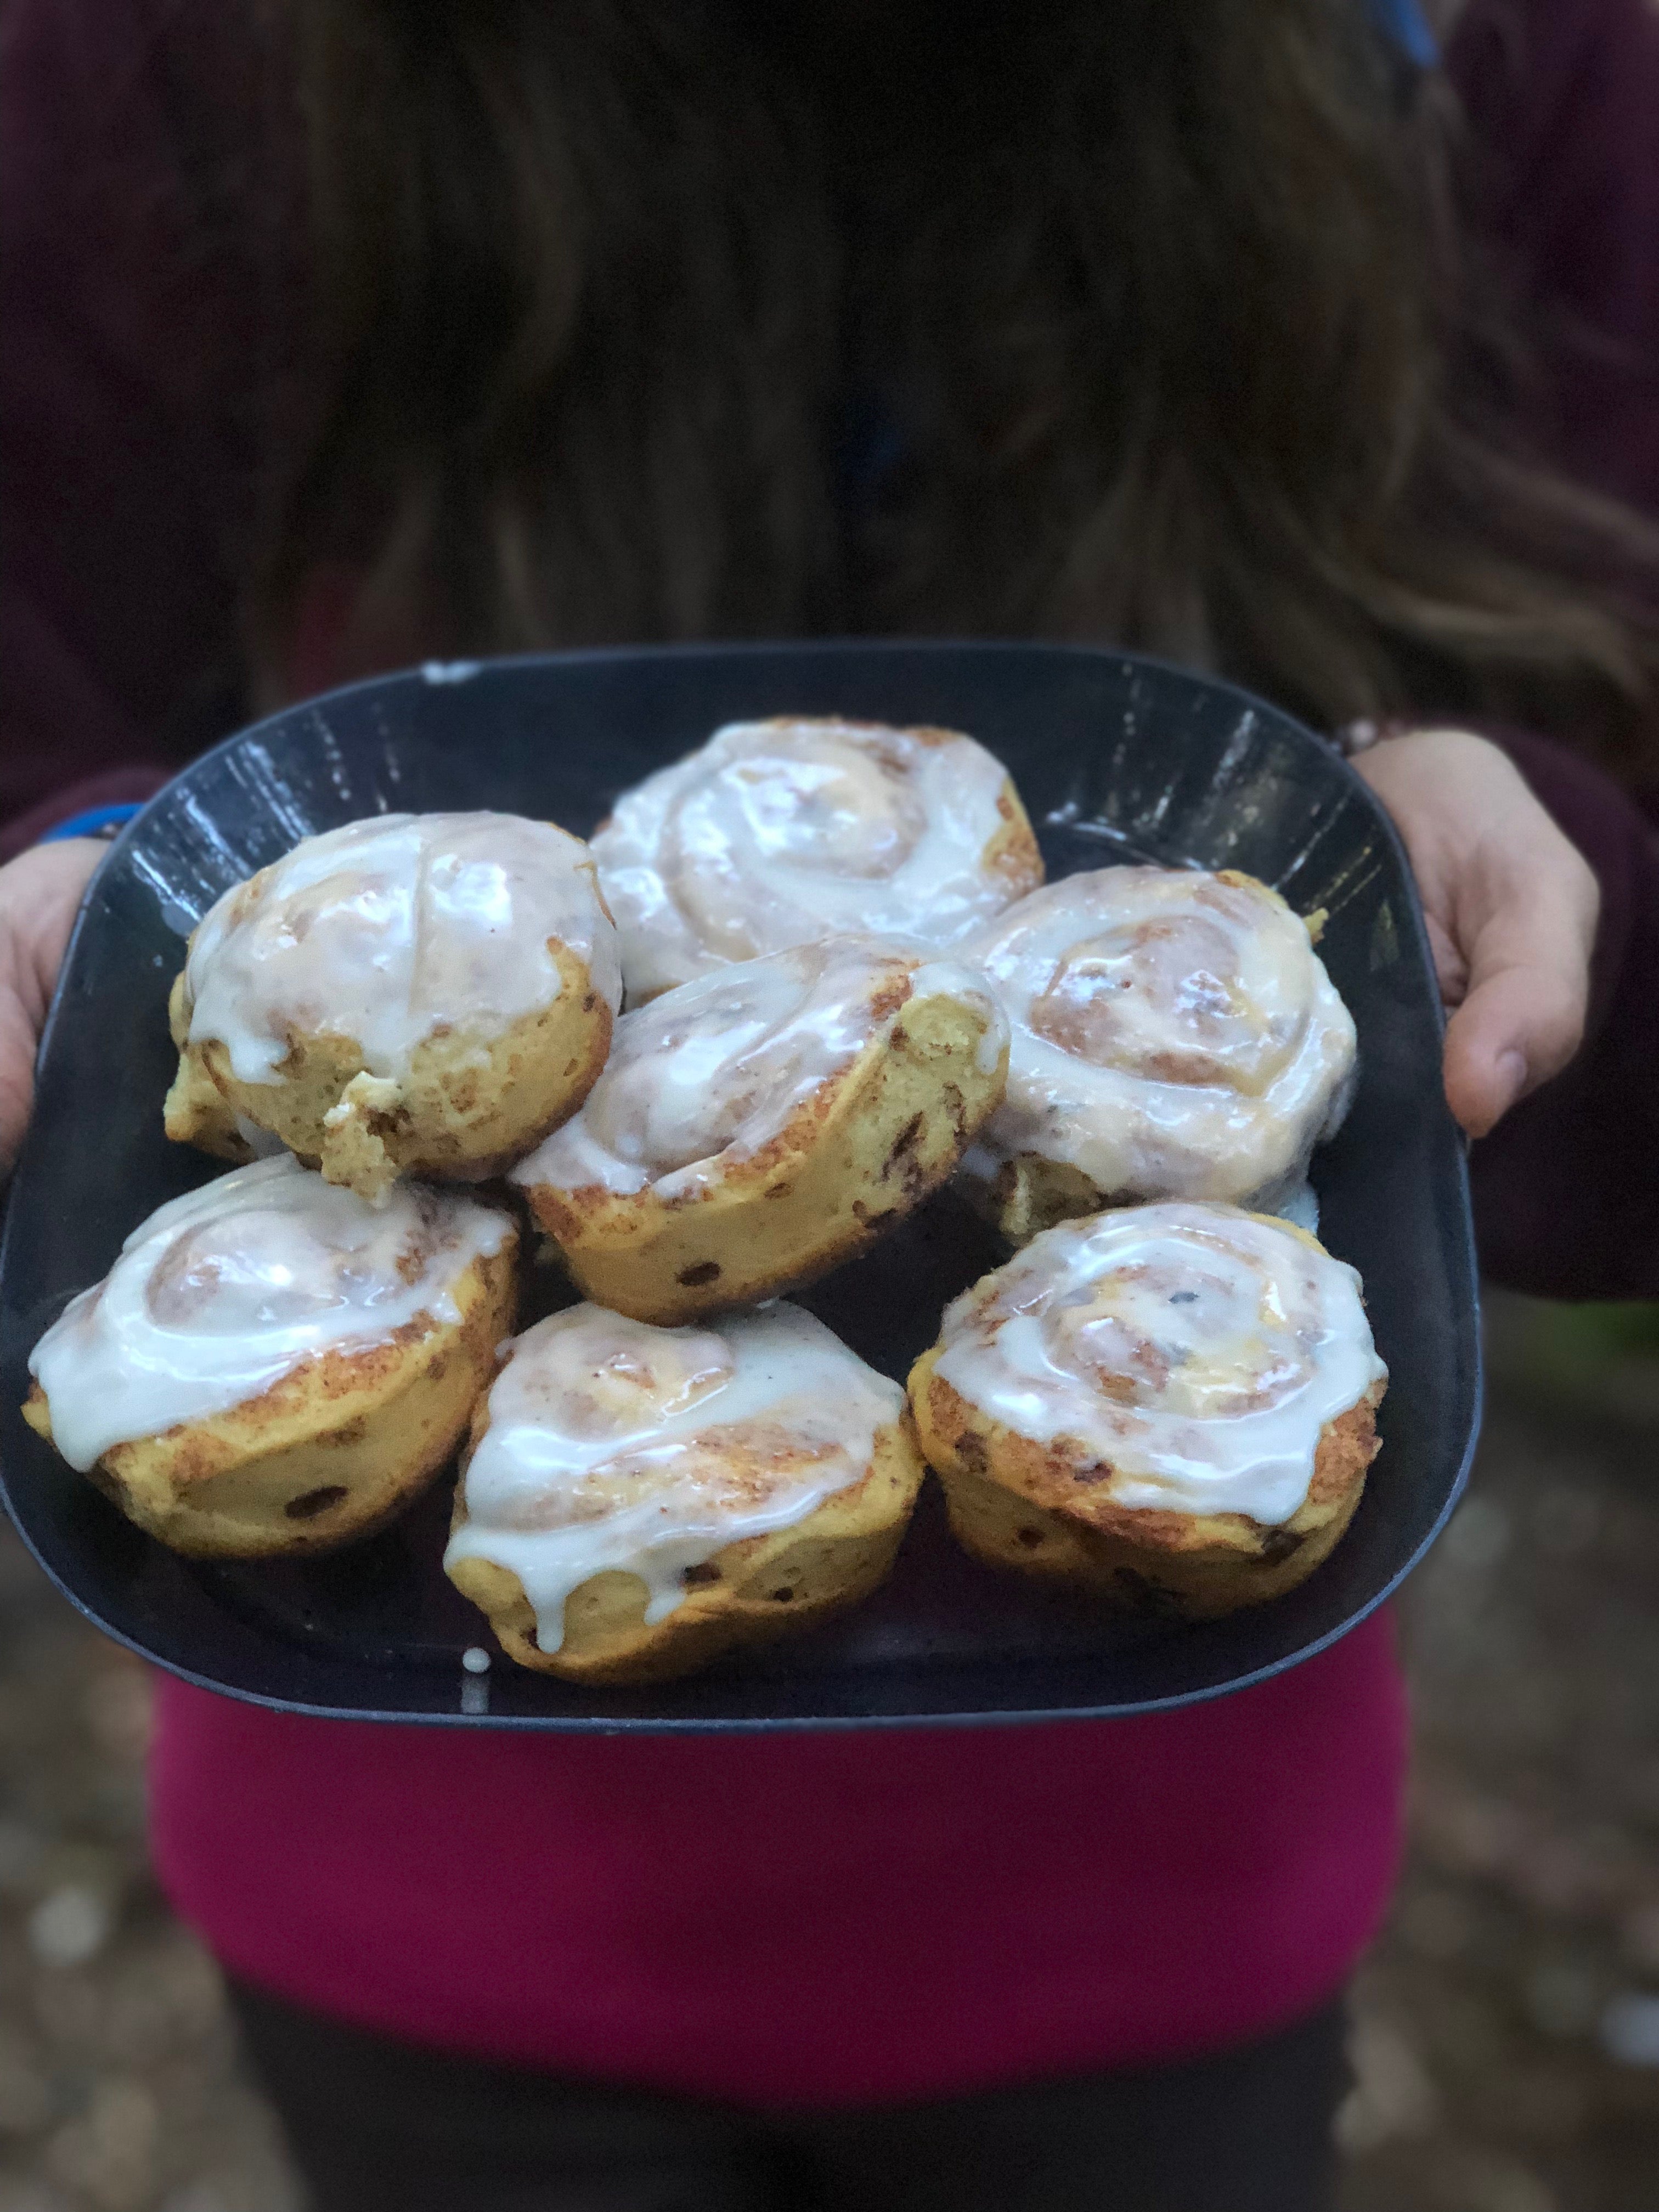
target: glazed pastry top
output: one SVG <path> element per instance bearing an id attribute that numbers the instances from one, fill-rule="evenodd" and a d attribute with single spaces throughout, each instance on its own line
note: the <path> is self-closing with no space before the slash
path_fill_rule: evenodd
<path id="1" fill-rule="evenodd" d="M 707 1327 L 658 1328 L 586 1304 L 550 1317 L 518 1338 L 488 1399 L 488 1424 L 465 1471 L 465 1518 L 452 1534 L 445 1564 L 479 1557 L 514 1572 L 536 1612 L 540 1648 L 553 1653 L 563 1641 L 565 1598 L 590 1577 L 611 1569 L 635 1574 L 647 1586 L 647 1624 L 660 1622 L 683 1601 L 685 1571 L 738 1540 L 792 1526 L 869 1470 L 877 1432 L 899 1419 L 904 1395 L 803 1310 L 781 1303 Z"/>
<path id="2" fill-rule="evenodd" d="M 1169 1203 L 1107 1212 L 1048 1231 L 946 1309 L 936 1373 L 964 1400 L 1014 1433 L 1047 1446 L 1065 1439 L 1096 1463 L 1115 1504 L 1198 1514 L 1240 1513 L 1267 1527 L 1283 1524 L 1306 1500 L 1322 1428 L 1387 1378 L 1373 1343 L 1355 1271 L 1289 1226 L 1225 1206 Z"/>
<path id="3" fill-rule="evenodd" d="M 716 1160 L 752 1156 L 781 1132 L 797 1109 L 894 1029 L 906 1007 L 930 996 L 951 996 L 967 1004 L 985 1024 L 976 1056 L 981 1073 L 993 1073 L 1006 1048 L 1007 1025 L 982 974 L 896 940 L 845 934 L 717 969 L 621 1017 L 610 1059 L 582 1109 L 512 1172 L 515 1182 L 568 1189 L 596 1186 L 627 1194 L 653 1184 L 665 1199 L 696 1188 Z"/>
<path id="4" fill-rule="evenodd" d="M 587 965 L 593 988 L 615 1010 L 621 1000 L 617 933 L 599 898 L 595 867 L 584 842 L 550 823 L 495 812 L 379 816 L 313 837 L 218 900 L 192 935 L 185 970 L 191 1042 L 221 1041 L 240 1081 L 276 1083 L 293 1035 L 337 1035 L 355 1040 L 372 1075 L 402 1077 L 414 1048 L 447 1027 L 466 1034 L 494 1030 L 555 1003 L 563 985 L 550 945 L 562 944 Z"/>
<path id="5" fill-rule="evenodd" d="M 1126 866 L 1071 877 L 1035 892 L 968 939 L 963 952 L 986 968 L 1010 1018 L 1012 1037 L 1006 1099 L 981 1134 L 974 1168 L 987 1175 L 1013 1156 L 1029 1152 L 1078 1167 L 1105 1195 L 1257 1199 L 1304 1173 L 1309 1152 L 1345 1110 L 1355 1054 L 1355 1025 L 1311 944 L 1306 926 L 1277 894 L 1249 877 Z"/>
<path id="6" fill-rule="evenodd" d="M 461 1319 L 452 1290 L 474 1261 L 497 1253 L 513 1232 L 507 1216 L 453 1193 L 399 1186 L 380 1209 L 282 1155 L 232 1172 L 161 1208 L 131 1235 L 106 1280 L 75 1298 L 33 1349 L 29 1369 L 46 1396 L 54 1444 L 70 1464 L 85 1472 L 112 1445 L 154 1435 L 253 1401 L 312 1355 L 379 1346 L 423 1316 L 453 1324 Z"/>
<path id="7" fill-rule="evenodd" d="M 970 738 L 829 720 L 786 719 L 726 726 L 696 752 L 624 794 L 592 842 L 607 900 L 618 921 L 627 991 L 634 1003 L 728 962 L 746 960 L 841 930 L 892 931 L 936 945 L 949 945 L 1041 878 L 1035 867 L 986 860 L 987 849 L 1009 825 L 1000 805 L 1006 779 L 1002 765 Z"/>

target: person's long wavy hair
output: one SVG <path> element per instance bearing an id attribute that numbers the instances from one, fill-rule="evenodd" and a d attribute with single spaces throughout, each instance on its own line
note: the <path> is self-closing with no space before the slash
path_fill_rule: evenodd
<path id="1" fill-rule="evenodd" d="M 313 301 L 326 374 L 315 430 L 275 507 L 254 624 L 269 653 L 317 563 L 346 559 L 368 577 L 363 604 L 458 650 L 849 630 L 1105 639 L 1234 676 L 1324 725 L 1420 706 L 1565 723 L 1613 759 L 1633 745 L 1659 665 L 1659 531 L 1532 462 L 1508 429 L 1525 370 L 1460 260 L 1458 121 L 1442 84 L 1407 85 L 1360 0 L 1046 0 L 1025 9 L 680 0 L 285 0 L 308 134 Z"/>

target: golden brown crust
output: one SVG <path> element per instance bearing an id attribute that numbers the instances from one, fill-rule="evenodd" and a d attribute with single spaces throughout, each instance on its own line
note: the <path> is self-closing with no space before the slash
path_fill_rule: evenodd
<path id="1" fill-rule="evenodd" d="M 568 1190 L 534 1185 L 526 1192 L 539 1224 L 558 1242 L 572 1279 L 593 1302 L 663 1326 L 770 1297 L 823 1273 L 870 1243 L 951 1176 L 974 1133 L 994 1109 L 1006 1082 L 1006 1055 L 988 1072 L 976 1061 L 985 1021 L 971 1005 L 940 995 L 917 1001 L 845 1072 L 806 1099 L 775 1138 L 751 1154 L 726 1160 L 716 1180 L 665 1200 L 653 1188 L 623 1194 L 593 1185 Z"/>
<path id="2" fill-rule="evenodd" d="M 236 1133 L 236 1116 L 269 1131 L 326 1178 L 375 1200 L 399 1174 L 474 1182 L 501 1173 L 576 1111 L 598 1078 L 609 1052 L 613 1017 L 581 957 L 555 939 L 548 943 L 562 977 L 559 996 L 550 1005 L 487 1036 L 459 1026 L 442 1028 L 413 1048 L 407 1074 L 396 1084 L 370 1075 L 355 1041 L 334 1035 L 294 1035 L 277 1084 L 240 1082 L 219 1040 L 188 1043 L 189 998 L 183 972 L 173 986 L 169 1013 L 181 1063 L 163 1111 L 167 1136 L 222 1157 L 246 1159 L 249 1149 Z"/>
<path id="3" fill-rule="evenodd" d="M 647 1586 L 631 1573 L 608 1570 L 578 1587 L 565 1602 L 563 1644 L 556 1653 L 542 1652 L 536 1640 L 534 1613 L 516 1574 L 484 1559 L 462 1559 L 447 1569 L 453 1582 L 484 1613 L 504 1650 L 520 1664 L 571 1680 L 613 1685 L 660 1681 L 688 1674 L 731 1650 L 767 1643 L 834 1616 L 870 1594 L 887 1576 L 910 1517 L 924 1471 L 908 1414 L 877 1434 L 870 1469 L 861 1480 L 834 1494 L 794 1526 L 729 1546 L 686 1576 L 686 1595 L 677 1610 L 653 1626 L 646 1625 Z M 454 1526 L 465 1524 L 464 1485 L 458 1486 Z M 489 1425 L 483 1405 L 474 1423 L 473 1446 Z"/>
<path id="4" fill-rule="evenodd" d="M 1021 799 L 1011 779 L 1005 779 L 996 801 L 1002 823 L 983 849 L 981 865 L 1000 878 L 1010 904 L 1042 885 L 1046 872 L 1041 852 Z"/>
<path id="5" fill-rule="evenodd" d="M 964 1198 L 1012 1246 L 1021 1247 L 1041 1233 L 1066 1221 L 1082 1218 L 1116 1205 L 1135 1202 L 1135 1193 L 1103 1193 L 1079 1167 L 1032 1153 L 1023 1153 L 1002 1161 L 988 1181 L 975 1175 L 964 1176 L 961 1186 Z"/>
<path id="6" fill-rule="evenodd" d="M 494 1372 L 495 1347 L 512 1327 L 516 1297 L 516 1236 L 510 1232 L 498 1254 L 475 1261 L 453 1287 L 459 1323 L 423 1316 L 376 1346 L 332 1350 L 293 1370 L 255 1400 L 158 1435 L 115 1445 L 102 1455 L 89 1478 L 134 1522 L 176 1551 L 198 1557 L 247 1558 L 317 1553 L 365 1536 L 404 1510 L 448 1462 Z M 51 1442 L 47 1402 L 36 1384 L 23 1411 L 32 1427 Z"/>
<path id="7" fill-rule="evenodd" d="M 1113 1469 L 1070 1438 L 1046 1445 L 1015 1433 L 963 1397 L 935 1371 L 942 1346 L 935 1346 L 917 1362 L 909 1381 L 910 1402 L 921 1448 L 945 1488 L 952 1528 L 967 1549 L 988 1561 L 1179 1618 L 1208 1618 L 1281 1595 L 1306 1578 L 1333 1549 L 1355 1512 L 1376 1445 L 1374 1416 L 1382 1384 L 1327 1424 L 1321 1434 L 1308 1498 L 1284 1526 L 1271 1528 L 1237 1513 L 1198 1515 L 1124 1507 L 1109 1494 Z"/>

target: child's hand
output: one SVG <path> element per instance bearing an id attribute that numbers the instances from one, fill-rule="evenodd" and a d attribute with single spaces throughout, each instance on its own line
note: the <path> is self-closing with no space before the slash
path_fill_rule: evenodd
<path id="1" fill-rule="evenodd" d="M 1538 802 L 1505 755 L 1485 739 L 1456 730 L 1431 730 L 1386 739 L 1360 755 L 1353 764 L 1387 807 L 1407 847 L 1424 905 L 1444 1002 L 1453 1012 L 1445 1038 L 1444 1084 L 1451 1110 L 1471 1136 L 1485 1136 L 1518 1099 L 1565 1066 L 1582 1040 L 1601 895 L 1591 869 Z"/>
<path id="2" fill-rule="evenodd" d="M 70 838 L 33 848 L 0 869 L 0 1179 L 10 1171 L 31 1111 L 37 1043 L 70 930 L 86 885 L 106 846 L 95 839 Z"/>

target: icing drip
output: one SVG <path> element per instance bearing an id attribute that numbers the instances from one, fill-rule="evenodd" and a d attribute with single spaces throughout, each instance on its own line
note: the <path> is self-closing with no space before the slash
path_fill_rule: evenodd
<path id="1" fill-rule="evenodd" d="M 1066 1438 L 1102 1465 L 1106 1496 L 1126 1508 L 1244 1515 L 1267 1527 L 1287 1522 L 1306 1499 L 1322 1427 L 1362 1399 L 1388 1372 L 1376 1356 L 1354 1270 L 1278 1224 L 1223 1206 L 1173 1203 L 1116 1211 L 1049 1230 L 946 1309 L 936 1371 L 958 1395 L 1010 1430 L 1044 1445 Z"/>
<path id="2" fill-rule="evenodd" d="M 628 993 L 636 1001 L 728 962 L 747 960 L 842 930 L 892 932 L 943 946 L 1006 906 L 1024 886 L 982 857 L 1006 823 L 997 805 L 1006 778 L 1001 765 L 972 739 L 956 734 L 930 744 L 914 732 L 868 724 L 784 719 L 725 727 L 697 752 L 624 794 L 592 842 L 607 900 L 617 920 Z"/>
<path id="3" fill-rule="evenodd" d="M 1319 1233 L 1320 1214 L 1317 1197 L 1310 1184 L 1304 1180 L 1299 1182 L 1284 1196 L 1279 1204 L 1270 1207 L 1263 1206 L 1259 1210 L 1273 1212 L 1280 1218 L 1315 1237 Z"/>
<path id="4" fill-rule="evenodd" d="M 513 816 L 483 813 L 379 816 L 305 841 L 283 859 L 222 896 L 196 930 L 186 961 L 191 1042 L 222 1041 L 240 1081 L 276 1084 L 294 1033 L 337 1035 L 355 1040 L 371 1075 L 391 1079 L 405 1074 L 413 1048 L 442 1028 L 487 1031 L 552 1005 L 562 987 L 550 943 L 562 944 L 588 965 L 594 988 L 615 1010 L 620 1000 L 620 965 L 614 929 L 599 903 L 594 868 L 585 844 L 553 825 Z"/>
<path id="5" fill-rule="evenodd" d="M 581 1110 L 512 1171 L 514 1182 L 564 1189 L 598 1187 L 626 1194 L 653 1185 L 665 1199 L 690 1192 L 713 1178 L 723 1160 L 750 1156 L 781 1133 L 799 1107 L 893 1030 L 908 1003 L 947 995 L 965 1002 L 986 1024 L 975 1055 L 982 1073 L 994 1073 L 1004 1049 L 1007 1026 L 981 973 L 886 940 L 848 934 L 719 969 L 621 1017 L 609 1060 Z"/>
<path id="6" fill-rule="evenodd" d="M 633 1573 L 647 1587 L 647 1623 L 660 1622 L 683 1602 L 684 1572 L 736 1541 L 792 1526 L 869 1471 L 877 1431 L 898 1419 L 904 1395 L 804 1310 L 782 1303 L 706 1328 L 655 1328 L 586 1304 L 544 1321 L 515 1341 L 489 1398 L 489 1425 L 465 1472 L 465 1519 L 452 1534 L 444 1564 L 483 1558 L 516 1574 L 536 1613 L 538 1644 L 550 1654 L 563 1643 L 565 1600 L 586 1580 L 610 1569 Z"/>
<path id="7" fill-rule="evenodd" d="M 108 1278 L 75 1298 L 35 1346 L 28 1367 L 47 1398 L 54 1443 L 70 1464 L 84 1472 L 109 1448 L 249 1402 L 313 1355 L 380 1344 L 422 1316 L 453 1325 L 461 1320 L 451 1289 L 477 1259 L 498 1253 L 512 1229 L 506 1217 L 459 1195 L 399 1186 L 379 1209 L 283 1156 L 234 1171 L 159 1209 L 130 1237 Z"/>
<path id="8" fill-rule="evenodd" d="M 1025 1153 L 1074 1165 L 1105 1195 L 1268 1200 L 1290 1193 L 1303 1176 L 1314 1143 L 1333 1133 L 1346 1107 L 1355 1054 L 1355 1026 L 1294 911 L 1263 884 L 1191 871 L 1122 866 L 1074 876 L 1036 891 L 964 944 L 963 953 L 984 966 L 1011 1019 L 1012 1042 L 1007 1091 L 965 1164 L 988 1181 L 1005 1161 Z"/>

